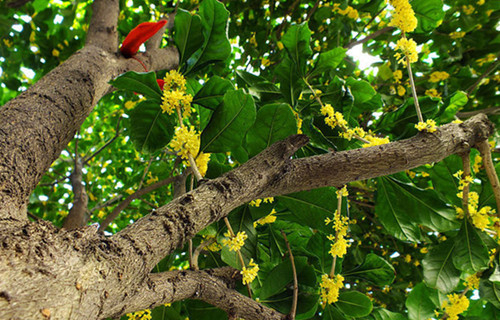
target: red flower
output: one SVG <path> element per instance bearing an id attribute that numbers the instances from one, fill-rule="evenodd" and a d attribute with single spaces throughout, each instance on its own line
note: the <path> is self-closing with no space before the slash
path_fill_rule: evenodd
<path id="1" fill-rule="evenodd" d="M 129 58 L 136 54 L 142 44 L 150 38 L 160 30 L 167 22 L 166 20 L 162 20 L 158 22 L 145 22 L 140 24 L 133 29 L 127 36 L 123 42 L 120 51 L 125 57 Z"/>
<path id="2" fill-rule="evenodd" d="M 156 80 L 161 90 L 163 91 L 164 83 L 165 83 L 163 79 L 158 79 Z"/>

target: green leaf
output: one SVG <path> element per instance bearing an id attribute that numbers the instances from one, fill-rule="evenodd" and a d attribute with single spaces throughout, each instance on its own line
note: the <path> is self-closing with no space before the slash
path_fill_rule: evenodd
<path id="1" fill-rule="evenodd" d="M 335 304 L 342 312 L 349 316 L 356 317 L 362 317 L 368 315 L 372 311 L 373 305 L 371 300 L 365 295 L 357 291 L 349 291 L 345 292 L 340 292 L 338 301 Z"/>
<path id="2" fill-rule="evenodd" d="M 436 288 L 443 293 L 447 293 L 453 291 L 459 283 L 460 277 L 460 271 L 453 265 L 452 258 L 455 247 L 455 242 L 449 240 L 431 248 L 422 261 L 425 282 L 432 288 Z"/>
<path id="3" fill-rule="evenodd" d="M 323 314 L 321 319 L 324 320 L 347 320 L 347 319 L 335 306 L 331 305 L 327 305 L 323 312 Z"/>
<path id="4" fill-rule="evenodd" d="M 470 223 L 468 219 L 464 219 L 462 226 L 455 239 L 456 245 L 453 254 L 453 262 L 456 268 L 470 274 L 486 269 L 489 262 L 489 257 L 488 250 L 479 235 L 477 231 Z"/>
<path id="5" fill-rule="evenodd" d="M 304 83 L 300 77 L 298 67 L 293 62 L 290 58 L 286 57 L 286 58 L 282 60 L 275 70 L 275 73 L 280 83 L 280 89 L 286 101 L 292 106 L 296 105 L 301 92 L 303 87 L 304 87 Z"/>
<path id="6" fill-rule="evenodd" d="M 231 90 L 234 90 L 234 86 L 232 84 L 229 80 L 215 76 L 209 79 L 196 94 L 193 99 L 192 103 L 201 105 L 206 108 L 211 110 L 215 110 L 222 101 L 225 93 Z"/>
<path id="7" fill-rule="evenodd" d="M 412 7 L 418 20 L 417 28 L 413 31 L 416 33 L 429 33 L 439 26 L 442 22 L 445 15 L 443 8 L 443 4 L 442 0 L 420 0 L 418 1 L 412 1 L 411 4 Z"/>
<path id="8" fill-rule="evenodd" d="M 129 90 L 138 93 L 142 94 L 147 97 L 157 102 L 161 103 L 162 96 L 162 92 L 156 80 L 156 76 L 154 72 L 138 72 L 130 71 L 120 75 L 114 79 L 110 81 L 110 84 L 114 86 L 115 88 Z"/>
<path id="9" fill-rule="evenodd" d="M 203 301 L 199 300 L 187 300 L 185 303 L 186 309 L 190 319 L 205 320 L 209 320 L 218 319 L 223 320 L 228 319 L 226 312 L 211 305 Z"/>
<path id="10" fill-rule="evenodd" d="M 130 114 L 130 127 L 129 127 L 131 139 L 137 147 L 137 149 L 152 152 L 162 148 L 169 143 L 173 136 L 176 123 L 174 117 L 162 112 L 160 105 L 156 102 L 149 100 L 145 100 L 136 105 Z"/>
<path id="11" fill-rule="evenodd" d="M 433 167 L 429 170 L 430 177 L 435 191 L 440 197 L 442 199 L 453 205 L 461 207 L 461 199 L 456 196 L 458 192 L 458 179 L 453 176 L 456 172 L 462 168 L 462 162 L 460 157 L 456 155 L 452 155 L 433 165 Z"/>
<path id="12" fill-rule="evenodd" d="M 215 111 L 209 123 L 201 135 L 201 150 L 204 152 L 225 152 L 233 149 L 239 147 L 247 131 L 254 123 L 256 116 L 256 111 L 253 99 L 250 95 L 246 94 L 241 90 L 233 90 L 226 93 L 223 98 L 223 103 Z"/>
<path id="13" fill-rule="evenodd" d="M 253 220 L 247 205 L 233 210 L 229 216 L 229 221 L 235 233 L 242 231 L 246 232 L 247 238 L 245 244 L 240 250 L 246 265 L 252 258 L 256 259 L 257 253 L 257 233 L 253 225 Z M 236 251 L 229 251 L 228 246 L 222 246 L 221 259 L 226 263 L 236 269 L 241 269 L 241 265 Z M 220 244 L 224 236 L 221 233 L 219 241 Z"/>
<path id="14" fill-rule="evenodd" d="M 481 281 L 479 289 L 480 295 L 483 298 L 489 302 L 498 309 L 500 309 L 500 286 L 494 283 L 495 282 L 485 281 Z"/>
<path id="15" fill-rule="evenodd" d="M 420 283 L 414 287 L 408 296 L 405 304 L 408 310 L 408 314 L 409 320 L 417 320 L 426 319 L 434 317 L 434 310 L 439 306 L 436 306 L 430 296 L 435 296 L 434 300 L 438 300 L 438 293 L 435 289 L 431 289 L 427 287 L 424 283 Z"/>
<path id="16" fill-rule="evenodd" d="M 278 197 L 280 203 L 284 205 L 292 214 L 282 216 L 289 221 L 293 221 L 312 228 L 322 230 L 326 233 L 331 233 L 331 227 L 325 225 L 325 219 L 328 217 L 332 218 L 337 205 L 335 188 L 321 188 L 316 190 L 305 191 Z"/>
<path id="17" fill-rule="evenodd" d="M 231 46 L 227 36 L 227 26 L 229 13 L 223 4 L 216 0 L 203 0 L 200 5 L 199 13 L 201 17 L 201 21 L 203 28 L 204 42 L 201 50 L 196 52 L 192 58 L 194 62 L 192 63 L 188 62 L 190 65 L 187 72 L 193 72 L 202 68 L 208 64 L 213 62 L 222 61 L 229 57 L 231 50 Z"/>
<path id="18" fill-rule="evenodd" d="M 287 259 L 279 264 L 274 268 L 270 271 L 266 277 L 267 281 L 263 283 L 260 294 L 260 299 L 263 300 L 275 295 L 281 292 L 285 289 L 287 285 L 293 281 L 293 276 L 291 263 L 289 259 Z M 295 257 L 294 260 L 297 274 L 301 273 L 303 268 L 307 266 L 307 257 Z"/>
<path id="19" fill-rule="evenodd" d="M 359 266 L 353 270 L 348 272 L 344 272 L 343 274 L 345 277 L 349 277 L 362 278 L 369 281 L 378 286 L 390 285 L 394 281 L 395 277 L 395 271 L 392 265 L 384 259 L 370 252 L 366 257 L 364 262 Z"/>
<path id="20" fill-rule="evenodd" d="M 366 81 L 362 80 L 357 80 L 351 77 L 346 80 L 346 84 L 350 87 L 352 95 L 354 96 L 354 103 L 358 105 L 366 102 L 373 98 L 376 94 L 376 92 L 372 86 Z"/>
<path id="21" fill-rule="evenodd" d="M 179 51 L 179 65 L 183 65 L 191 56 L 195 52 L 200 49 L 204 42 L 204 36 L 202 32 L 202 24 L 200 16 L 196 14 L 193 15 L 187 11 L 179 8 L 175 16 L 174 25 L 174 41 Z"/>
<path id="22" fill-rule="evenodd" d="M 249 157 L 253 157 L 261 151 L 265 149 L 275 142 L 286 138 L 291 135 L 296 134 L 297 130 L 296 119 L 289 105 L 281 103 L 283 104 L 271 104 L 263 106 L 258 110 L 255 123 L 248 132 L 247 137 L 247 149 L 249 153 Z"/>
<path id="23" fill-rule="evenodd" d="M 319 75 L 336 68 L 343 60 L 346 54 L 347 50 L 341 47 L 338 47 L 328 51 L 320 54 L 318 60 L 315 65 L 313 70 L 309 73 L 308 78 L 312 78 Z"/>
<path id="24" fill-rule="evenodd" d="M 406 199 L 400 198 L 401 194 L 397 185 L 389 178 L 381 177 L 383 178 L 378 178 L 378 186 L 375 210 L 382 224 L 389 233 L 401 240 L 418 241 L 421 237 L 420 230 L 416 222 L 418 216 L 414 216 L 412 211 L 406 211 L 409 207 Z"/>
<path id="25" fill-rule="evenodd" d="M 456 114 L 460 109 L 462 107 L 468 102 L 468 97 L 466 93 L 462 91 L 456 91 L 451 97 L 447 98 L 444 104 L 446 105 L 445 109 L 440 117 L 440 122 L 444 123 L 449 122 L 454 119 L 454 118 Z"/>
<path id="26" fill-rule="evenodd" d="M 386 309 L 382 308 L 375 308 L 371 314 L 371 315 L 374 319 L 375 320 L 406 320 L 407 318 L 401 314 L 400 313 L 392 312 Z"/>
<path id="27" fill-rule="evenodd" d="M 301 76 L 304 75 L 306 62 L 308 58 L 312 55 L 312 51 L 310 47 L 311 32 L 308 26 L 307 22 L 299 25 L 292 25 L 282 37 L 282 42 L 287 51 L 288 54 L 294 64 L 298 66 L 299 75 Z"/>

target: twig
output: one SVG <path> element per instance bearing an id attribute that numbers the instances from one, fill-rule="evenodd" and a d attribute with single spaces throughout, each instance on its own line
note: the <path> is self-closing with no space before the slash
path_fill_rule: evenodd
<path id="1" fill-rule="evenodd" d="M 387 32 L 392 31 L 396 28 L 393 27 L 386 27 L 379 30 L 378 30 L 367 36 L 362 39 L 354 41 L 344 46 L 345 49 L 350 49 L 357 45 L 362 44 Z"/>
<path id="2" fill-rule="evenodd" d="M 496 115 L 500 114 L 500 107 L 493 107 L 489 108 L 472 111 L 462 112 L 458 112 L 457 115 L 458 118 L 468 118 L 480 113 L 482 113 L 488 115 Z"/>
<path id="3" fill-rule="evenodd" d="M 496 173 L 495 167 L 492 160 L 490 148 L 489 144 L 487 140 L 483 140 L 476 145 L 476 147 L 479 151 L 483 159 L 483 163 L 489 180 L 492 187 L 496 202 L 497 206 L 497 216 L 500 216 L 500 184 L 499 179 Z"/>
<path id="4" fill-rule="evenodd" d="M 87 157 L 86 156 L 84 162 L 83 160 L 83 165 L 85 165 L 101 152 L 103 150 L 116 140 L 120 133 L 119 128 L 120 122 L 122 118 L 122 116 L 121 115 L 118 119 L 115 131 L 115 134 L 113 138 L 112 138 L 108 141 L 99 149 L 93 154 L 91 156 Z"/>
<path id="5" fill-rule="evenodd" d="M 284 16 L 284 20 L 283 21 L 279 26 L 276 32 L 276 36 L 279 41 L 281 38 L 281 33 L 285 27 L 287 23 L 287 19 L 286 18 L 292 14 L 295 9 L 295 8 L 300 1 L 301 0 L 295 0 L 294 2 L 288 9 Z"/>
<path id="6" fill-rule="evenodd" d="M 469 215 L 468 206 L 468 201 L 469 191 L 470 189 L 469 184 L 470 184 L 466 179 L 471 176 L 470 161 L 470 153 L 469 151 L 461 155 L 463 167 L 463 174 L 461 178 L 465 180 L 464 186 L 462 192 L 462 204 L 464 213 L 467 217 Z"/>
<path id="7" fill-rule="evenodd" d="M 409 77 L 410 84 L 414 101 L 414 103 L 418 119 L 419 122 L 424 122 L 422 114 L 420 108 L 418 100 L 418 98 L 412 72 L 411 64 L 408 56 L 406 56 L 406 61 Z"/>
<path id="8" fill-rule="evenodd" d="M 293 254 L 286 236 L 285 232 L 281 229 L 281 233 L 284 239 L 285 243 L 287 247 L 292 268 L 294 286 L 293 284 L 293 296 L 292 305 L 289 314 L 289 319 L 291 320 L 295 320 L 298 298 L 298 284 L 296 268 L 295 266 Z"/>
<path id="9" fill-rule="evenodd" d="M 106 207 L 111 205 L 115 202 L 123 198 L 123 195 L 119 195 L 102 203 L 98 204 L 88 211 L 91 213 L 92 213 L 97 210 L 99 210 Z"/>
<path id="10" fill-rule="evenodd" d="M 372 17 L 371 18 L 365 25 L 361 31 L 352 39 L 353 41 L 351 43 L 355 42 L 358 36 L 365 31 L 368 26 L 373 22 L 378 15 L 379 15 L 386 9 L 387 5 L 386 5 L 381 9 Z"/>
<path id="11" fill-rule="evenodd" d="M 466 91 L 468 96 L 472 95 L 471 94 L 477 87 L 484 78 L 488 76 L 491 72 L 495 70 L 496 68 L 500 63 L 500 54 L 498 55 L 497 55 L 495 63 L 491 64 L 485 71 L 476 81 L 474 84 L 469 87 Z"/>
<path id="12" fill-rule="evenodd" d="M 194 251 L 192 255 L 192 261 L 191 266 L 190 264 L 192 270 L 199 270 L 198 262 L 198 258 L 202 250 L 213 243 L 215 240 L 215 238 L 211 238 L 199 245 Z"/>
<path id="13" fill-rule="evenodd" d="M 40 218 L 32 213 L 28 211 L 27 210 L 27 215 L 36 221 L 40 220 L 42 218 Z"/>
<path id="14" fill-rule="evenodd" d="M 149 169 L 153 159 L 153 156 L 151 156 L 146 167 L 142 177 L 139 183 L 139 185 L 137 189 L 139 190 L 141 189 L 144 182 L 146 176 L 149 171 Z"/>
<path id="15" fill-rule="evenodd" d="M 159 207 L 153 203 L 142 198 L 139 198 L 140 201 L 145 203 L 149 206 L 155 209 L 156 209 Z"/>
<path id="16" fill-rule="evenodd" d="M 99 231 L 103 232 L 112 221 L 134 200 L 148 193 L 161 187 L 169 184 L 176 180 L 179 176 L 171 176 L 171 177 L 164 179 L 137 191 L 127 197 L 126 199 L 113 209 L 113 210 L 105 219 L 101 224 L 99 228 Z"/>
<path id="17" fill-rule="evenodd" d="M 308 21 L 317 9 L 319 5 L 320 1 L 321 0 L 317 0 L 314 5 L 311 9 L 307 14 L 306 19 L 305 17 L 305 21 Z"/>

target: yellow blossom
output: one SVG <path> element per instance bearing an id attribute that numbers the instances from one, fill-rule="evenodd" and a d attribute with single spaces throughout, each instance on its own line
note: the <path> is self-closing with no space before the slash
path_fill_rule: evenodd
<path id="1" fill-rule="evenodd" d="M 432 88 L 433 89 L 429 89 L 425 91 L 425 95 L 429 96 L 430 97 L 441 97 L 441 95 L 436 89 Z"/>
<path id="2" fill-rule="evenodd" d="M 253 223 L 254 229 L 257 225 L 261 224 L 260 225 L 270 224 L 274 222 L 275 222 L 276 218 L 277 218 L 274 214 L 276 213 L 275 209 L 271 209 L 273 210 L 266 216 L 259 219 Z"/>
<path id="3" fill-rule="evenodd" d="M 55 57 L 59 57 L 60 52 L 56 49 L 53 49 L 52 51 L 52 55 Z"/>
<path id="4" fill-rule="evenodd" d="M 413 10 L 411 6 L 407 0 L 389 0 L 390 4 L 394 7 L 395 12 L 393 13 L 392 18 L 390 25 L 398 27 L 401 31 L 405 33 L 414 31 L 417 26 L 417 19 Z"/>
<path id="5" fill-rule="evenodd" d="M 200 244 L 200 245 L 208 241 L 212 241 L 212 243 L 206 247 L 209 251 L 216 252 L 221 250 L 222 248 L 222 246 L 216 241 L 214 236 L 207 235 L 203 235 L 203 238 Z"/>
<path id="6" fill-rule="evenodd" d="M 482 163 L 482 158 L 479 154 L 475 156 L 474 160 L 473 171 L 474 173 L 478 173 L 480 170 Z"/>
<path id="7" fill-rule="evenodd" d="M 168 147 L 178 153 L 176 154 L 184 159 L 188 159 L 188 155 L 197 156 L 200 145 L 200 140 L 199 135 L 196 131 L 192 125 L 189 129 L 185 126 L 176 128 L 175 134 Z"/>
<path id="8" fill-rule="evenodd" d="M 465 36 L 466 32 L 460 31 L 458 32 L 451 32 L 449 35 L 451 39 L 456 39 L 463 38 Z"/>
<path id="9" fill-rule="evenodd" d="M 199 171 L 202 176 L 205 176 L 206 173 L 208 168 L 208 163 L 210 160 L 211 154 L 209 153 L 205 153 L 201 152 L 195 159 L 196 165 Z M 189 161 L 185 164 L 189 167 L 190 165 Z"/>
<path id="10" fill-rule="evenodd" d="M 277 43 L 277 46 L 279 50 L 283 50 L 284 48 L 284 46 L 282 42 L 281 41 Z"/>
<path id="11" fill-rule="evenodd" d="M 456 294 L 449 294 L 447 296 L 449 300 L 444 301 L 442 305 L 442 309 L 448 314 L 448 318 L 446 319 L 453 320 L 459 320 L 458 315 L 462 313 L 467 309 L 469 305 L 469 301 L 466 296 L 460 296 Z"/>
<path id="12" fill-rule="evenodd" d="M 345 184 L 344 186 L 336 191 L 337 197 L 338 198 L 347 197 L 349 194 L 347 190 L 347 186 Z"/>
<path id="13" fill-rule="evenodd" d="M 245 231 L 240 231 L 233 237 L 232 238 L 229 232 L 223 233 L 226 238 L 222 240 L 222 244 L 228 247 L 230 251 L 238 251 L 243 247 L 244 243 L 248 236 L 246 235 Z"/>
<path id="14" fill-rule="evenodd" d="M 432 133 L 436 131 L 437 129 L 435 121 L 431 119 L 429 119 L 425 122 L 420 122 L 414 126 L 414 127 L 420 131 L 426 131 L 430 133 Z"/>
<path id="15" fill-rule="evenodd" d="M 412 39 L 408 39 L 403 37 L 398 40 L 396 44 L 395 50 L 399 50 L 403 53 L 396 52 L 395 56 L 398 61 L 398 63 L 401 63 L 406 66 L 406 57 L 408 57 L 410 63 L 414 63 L 414 62 L 418 61 L 418 55 L 416 46 L 416 42 Z"/>
<path id="16" fill-rule="evenodd" d="M 338 274 L 331 278 L 327 275 L 325 273 L 322 277 L 322 281 L 320 284 L 320 298 L 322 303 L 326 303 L 331 304 L 337 302 L 339 294 L 339 290 L 344 287 L 343 280 L 344 282 L 344 277 Z"/>
<path id="17" fill-rule="evenodd" d="M 483 5 L 485 2 L 485 0 L 478 0 L 476 4 L 479 6 Z"/>
<path id="18" fill-rule="evenodd" d="M 410 263 L 412 259 L 410 255 L 408 253 L 404 258 L 404 259 L 406 263 Z"/>
<path id="19" fill-rule="evenodd" d="M 443 71 L 436 71 L 432 73 L 431 73 L 429 77 L 429 82 L 435 83 L 444 80 L 448 79 L 450 75 L 447 72 Z"/>
<path id="20" fill-rule="evenodd" d="M 183 117 L 189 117 L 192 111 L 191 107 L 191 103 L 193 98 L 190 94 L 186 94 L 186 79 L 180 73 L 175 70 L 171 70 L 164 76 L 164 83 L 162 101 L 161 107 L 164 113 L 172 114 L 177 109 L 183 111 Z"/>
<path id="21" fill-rule="evenodd" d="M 395 81 L 398 83 L 401 81 L 403 74 L 402 76 L 402 72 L 401 70 L 397 70 L 393 72 L 393 76 Z"/>
<path id="22" fill-rule="evenodd" d="M 270 65 L 271 63 L 269 59 L 265 58 L 261 58 L 261 64 L 266 67 Z"/>
<path id="23" fill-rule="evenodd" d="M 258 265 L 254 263 L 253 259 L 251 259 L 248 265 L 249 267 L 250 268 L 243 267 L 241 273 L 243 277 L 242 281 L 244 285 L 245 284 L 248 284 L 252 282 L 254 280 L 258 273 L 259 269 Z"/>
<path id="24" fill-rule="evenodd" d="M 494 61 L 496 59 L 496 55 L 492 53 L 489 54 L 488 54 L 483 58 L 477 59 L 477 63 L 479 64 L 479 66 L 485 65 L 483 64 L 488 63 Z"/>
<path id="25" fill-rule="evenodd" d="M 426 254 L 428 252 L 428 248 L 426 247 L 424 247 L 420 249 L 420 251 L 422 254 Z"/>
<path id="26" fill-rule="evenodd" d="M 400 96 L 404 96 L 406 92 L 406 90 L 403 86 L 399 85 L 398 84 L 397 91 L 398 95 Z"/>
<path id="27" fill-rule="evenodd" d="M 452 123 L 459 124 L 463 123 L 463 121 L 459 119 L 456 119 L 452 121 Z"/>
<path id="28" fill-rule="evenodd" d="M 129 318 L 126 320 L 150 320 L 152 319 L 151 310 L 147 309 L 145 310 L 132 313 L 128 313 L 126 316 Z"/>
<path id="29" fill-rule="evenodd" d="M 463 5 L 462 7 L 462 11 L 467 15 L 471 15 L 475 10 L 474 6 L 470 5 Z"/>
<path id="30" fill-rule="evenodd" d="M 471 289 L 477 289 L 479 288 L 479 284 L 480 280 L 476 273 L 466 278 L 465 282 L 465 286 L 466 286 Z"/>
<path id="31" fill-rule="evenodd" d="M 347 122 L 343 117 L 343 115 L 339 112 L 335 112 L 333 108 L 330 104 L 325 104 L 325 105 L 321 107 L 321 112 L 325 117 L 325 123 L 331 127 L 332 128 L 336 128 L 334 127 L 338 126 L 342 128 L 347 128 Z"/>
<path id="32" fill-rule="evenodd" d="M 249 41 L 250 43 L 251 44 L 256 47 L 258 46 L 255 36 L 255 34 L 256 33 L 252 32 L 252 36 Z"/>

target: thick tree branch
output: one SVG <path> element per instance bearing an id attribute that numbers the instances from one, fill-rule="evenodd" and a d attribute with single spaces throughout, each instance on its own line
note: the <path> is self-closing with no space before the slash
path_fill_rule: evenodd
<path id="1" fill-rule="evenodd" d="M 229 267 L 224 268 L 195 271 L 190 270 L 163 272 L 165 273 L 150 274 L 145 282 L 147 285 L 143 286 L 138 293 L 123 303 L 126 308 L 119 313 L 111 316 L 119 316 L 124 313 L 139 310 L 145 305 L 149 305 L 152 307 L 164 304 L 187 299 L 195 299 L 202 300 L 215 306 L 225 311 L 231 316 L 248 320 L 283 320 L 286 316 L 255 301 L 241 294 L 233 289 L 235 281 L 242 279 L 239 271 Z"/>
<path id="2" fill-rule="evenodd" d="M 83 183 L 83 159 L 79 156 L 78 145 L 78 140 L 76 140 L 75 147 L 75 151 L 74 168 L 70 178 L 72 184 L 73 196 L 74 196 L 73 205 L 63 223 L 63 228 L 70 229 L 75 229 L 83 226 L 87 223 L 89 216 L 87 215 L 88 203 L 88 197 L 86 191 L 85 185 Z"/>
<path id="3" fill-rule="evenodd" d="M 93 12 L 89 26 L 86 41 L 86 45 L 96 46 L 110 53 L 116 52 L 118 48 L 118 38 L 117 25 L 119 13 L 119 0 L 95 0 L 92 5 Z"/>

